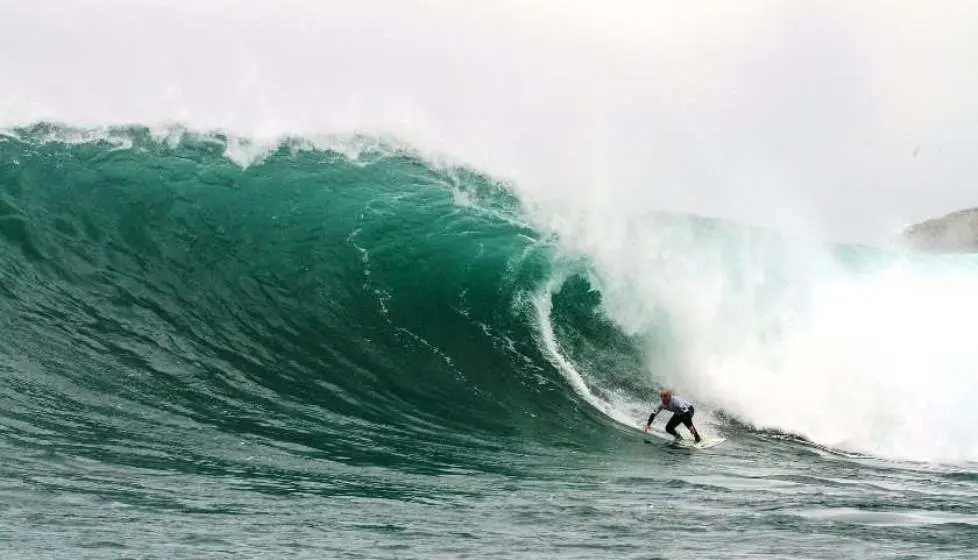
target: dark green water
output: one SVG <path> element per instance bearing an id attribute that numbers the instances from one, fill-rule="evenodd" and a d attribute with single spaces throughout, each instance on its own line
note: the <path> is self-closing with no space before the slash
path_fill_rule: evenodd
<path id="1" fill-rule="evenodd" d="M 137 127 L 68 141 L 69 131 L 40 125 L 0 137 L 0 540 L 2 558 L 961 558 L 978 557 L 978 471 L 970 464 L 942 466 L 839 453 L 777 432 L 755 431 L 717 411 L 703 427 L 730 440 L 707 453 L 673 449 L 616 423 L 582 398 L 542 345 L 537 303 L 546 297 L 554 335 L 570 359 L 599 371 L 614 371 L 612 392 L 642 403 L 657 381 L 642 368 L 657 347 L 668 363 L 669 337 L 653 342 L 623 333 L 599 312 L 602 294 L 561 255 L 553 238 L 530 227 L 512 191 L 475 172 L 431 166 L 409 152 L 379 147 L 339 152 L 290 141 L 243 168 L 226 157 L 228 139 L 184 133 L 162 140 Z M 589 378 L 594 394 L 611 389 Z"/>

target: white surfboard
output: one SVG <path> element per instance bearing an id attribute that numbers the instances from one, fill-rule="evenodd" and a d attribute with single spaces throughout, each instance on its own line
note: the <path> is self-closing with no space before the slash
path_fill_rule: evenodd
<path id="1" fill-rule="evenodd" d="M 643 432 L 645 443 L 654 443 L 653 437 L 662 441 L 669 445 L 685 449 L 692 449 L 699 450 L 712 448 L 726 441 L 725 437 L 715 437 L 709 436 L 701 438 L 701 442 L 697 443 L 689 436 L 685 436 L 682 440 L 677 441 L 670 435 L 660 430 L 653 428 L 650 432 L 646 432 L 641 428 L 638 429 Z"/>
<path id="2" fill-rule="evenodd" d="M 726 438 L 720 437 L 703 437 L 700 442 L 694 442 L 694 440 L 690 438 L 685 438 L 678 441 L 671 442 L 671 444 L 677 447 L 689 449 L 708 449 L 716 446 L 726 441 Z"/>

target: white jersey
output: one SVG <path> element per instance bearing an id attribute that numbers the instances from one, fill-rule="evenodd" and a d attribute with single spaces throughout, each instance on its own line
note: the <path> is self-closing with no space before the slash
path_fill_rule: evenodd
<path id="1" fill-rule="evenodd" d="M 689 411 L 689 409 L 693 407 L 693 403 L 681 397 L 673 395 L 669 401 L 664 404 L 661 403 L 653 410 L 652 415 L 656 415 L 663 409 L 668 410 L 674 413 L 685 413 Z"/>

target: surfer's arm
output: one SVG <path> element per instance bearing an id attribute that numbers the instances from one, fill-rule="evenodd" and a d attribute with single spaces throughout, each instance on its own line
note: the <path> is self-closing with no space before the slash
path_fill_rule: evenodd
<path id="1" fill-rule="evenodd" d="M 650 415 L 647 422 L 645 429 L 648 431 L 655 417 L 662 407 L 661 408 L 661 405 L 655 408 Z"/>

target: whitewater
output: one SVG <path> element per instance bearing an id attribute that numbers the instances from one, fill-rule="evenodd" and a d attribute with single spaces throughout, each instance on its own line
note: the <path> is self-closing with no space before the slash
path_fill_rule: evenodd
<path id="1" fill-rule="evenodd" d="M 977 541 L 978 353 L 968 327 L 978 312 L 978 255 L 916 253 L 898 242 L 902 227 L 972 204 L 978 119 L 968 93 L 978 81 L 965 48 L 978 23 L 967 2 L 941 5 L 747 2 L 729 8 L 621 1 L 600 8 L 577 4 L 494 1 L 468 7 L 446 2 L 141 3 L 137 6 L 94 0 L 59 5 L 13 1 L 0 6 L 0 428 L 1 549 L 11 558 L 171 558 L 698 557 L 967 557 Z M 639 432 L 663 385 L 694 401 L 699 429 L 729 440 L 706 453 L 671 449 Z"/>

